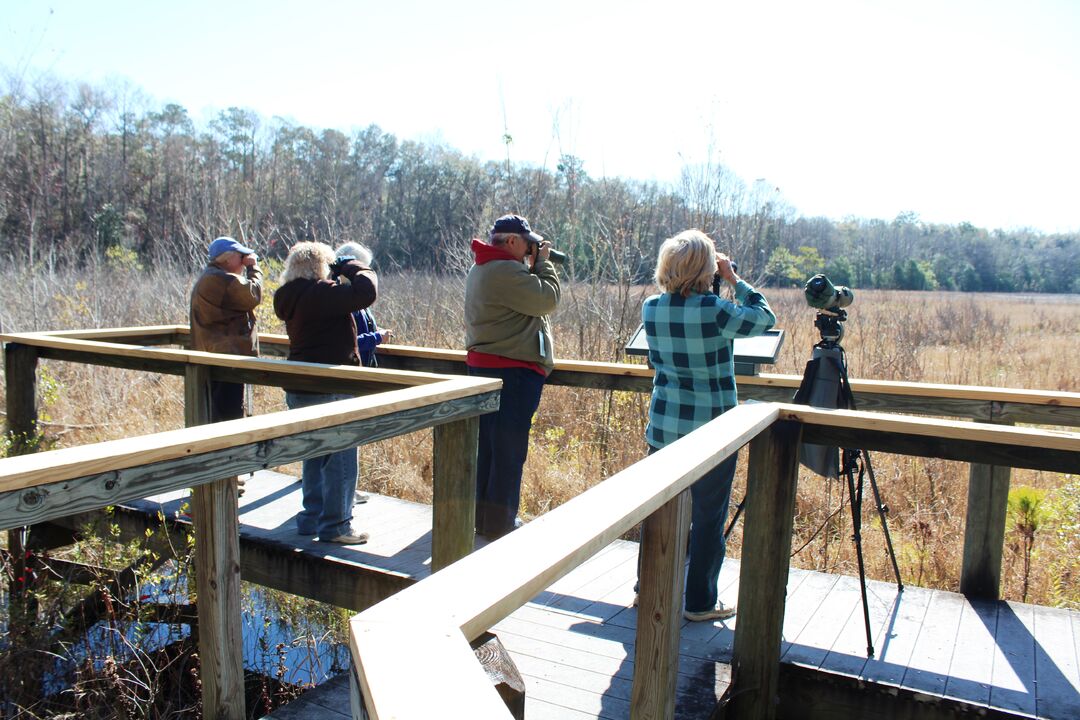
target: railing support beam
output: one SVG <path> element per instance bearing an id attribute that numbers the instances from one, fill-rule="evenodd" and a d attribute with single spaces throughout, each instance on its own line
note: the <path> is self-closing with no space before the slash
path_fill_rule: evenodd
<path id="1" fill-rule="evenodd" d="M 196 540 L 195 559 L 200 658 L 204 715 L 222 720 L 244 720 L 245 708 L 241 621 L 239 528 L 237 508 L 237 480 L 236 476 L 197 486 L 192 490 L 191 509 Z M 185 374 L 185 421 L 187 426 L 206 424 L 210 418 L 210 367 L 188 364 Z"/>
<path id="2" fill-rule="evenodd" d="M 751 720 L 771 720 L 775 717 L 778 701 L 781 637 L 785 605 L 797 484 L 798 453 L 802 424 L 782 420 L 750 442 L 745 521 L 739 587 L 738 615 L 734 640 L 732 674 L 727 717 Z"/>
<path id="3" fill-rule="evenodd" d="M 671 720 L 674 716 L 685 573 L 686 541 L 691 515 L 691 496 L 688 488 L 646 518 L 643 523 L 640 548 L 638 613 L 631 709 L 631 720 Z"/>
<path id="4" fill-rule="evenodd" d="M 960 588 L 960 592 L 968 597 L 995 600 L 999 599 L 1002 561 L 1011 471 L 1009 467 L 972 464 L 970 468 Z"/>
<path id="5" fill-rule="evenodd" d="M 36 401 L 38 356 L 36 347 L 15 343 L 7 343 L 4 348 L 8 455 L 13 456 L 36 452 L 39 444 L 38 412 Z M 29 534 L 29 526 L 7 530 L 7 547 L 12 557 L 12 579 L 9 591 L 9 620 L 13 631 L 12 635 L 18 643 L 26 626 L 35 622 L 36 605 L 27 595 L 29 577 L 28 573 L 26 540 Z"/>
<path id="6" fill-rule="evenodd" d="M 475 540 L 476 473 L 479 424 L 479 416 L 473 416 L 433 427 L 433 518 L 432 541 L 432 572 L 438 571 L 472 552 Z"/>

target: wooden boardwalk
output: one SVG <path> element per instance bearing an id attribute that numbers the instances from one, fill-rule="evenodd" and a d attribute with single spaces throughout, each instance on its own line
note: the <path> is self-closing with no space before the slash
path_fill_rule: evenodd
<path id="1" fill-rule="evenodd" d="M 876 658 L 867 659 L 857 578 L 792 569 L 789 578 L 782 661 L 790 667 L 819 671 L 870 687 L 963 703 L 970 709 L 991 708 L 1021 716 L 1068 720 L 1080 717 L 1080 613 L 1012 602 L 971 601 L 955 593 L 909 587 L 899 594 L 894 584 L 871 581 L 868 585 Z M 526 715 L 528 719 L 628 718 L 637 610 L 632 606 L 637 544 L 616 541 L 493 628 L 512 655 L 526 683 Z M 294 553 L 310 554 L 344 573 L 378 567 L 407 578 L 423 578 L 429 573 L 431 507 L 379 496 L 357 508 L 357 524 L 373 533 L 368 545 L 353 547 L 327 546 L 296 535 L 292 520 L 299 506 L 299 484 L 294 477 L 260 472 L 248 484 L 240 506 L 241 542 L 289 546 Z M 707 717 L 716 696 L 727 684 L 736 617 L 720 623 L 685 623 L 681 638 L 677 717 Z M 315 689 L 273 715 L 277 720 L 349 716 L 348 683 L 341 677 Z M 130 504 L 137 510 L 181 512 L 181 492 Z M 738 561 L 726 561 L 721 577 L 721 599 L 732 604 L 737 598 Z"/>

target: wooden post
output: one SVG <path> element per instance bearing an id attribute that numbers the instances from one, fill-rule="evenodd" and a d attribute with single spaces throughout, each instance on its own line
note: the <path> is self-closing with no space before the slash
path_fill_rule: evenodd
<path id="1" fill-rule="evenodd" d="M 38 415 L 36 401 L 38 355 L 36 347 L 9 342 L 4 348 L 8 454 L 12 456 L 36 452 L 38 448 Z M 20 638 L 26 623 L 32 623 L 36 614 L 35 605 L 26 603 L 28 573 L 26 540 L 29 534 L 29 527 L 8 529 L 7 534 L 7 548 L 11 554 L 13 575 L 9 596 L 9 615 L 14 638 Z"/>
<path id="2" fill-rule="evenodd" d="M 738 612 L 733 648 L 732 681 L 727 717 L 754 720 L 770 720 L 776 716 L 778 697 L 781 637 L 785 605 L 797 480 L 798 454 L 802 425 L 794 422 L 780 421 L 751 441 L 747 483 L 746 510 L 740 573 Z"/>
<path id="3" fill-rule="evenodd" d="M 237 507 L 237 478 L 232 477 L 195 487 L 192 492 L 191 509 L 196 540 L 195 561 L 203 710 L 205 716 L 225 720 L 244 720 L 245 708 L 241 621 L 239 533 Z M 209 422 L 209 393 L 210 367 L 188 364 L 185 373 L 185 420 L 188 427 Z"/>
<path id="4" fill-rule="evenodd" d="M 479 417 L 471 417 L 435 426 L 433 440 L 433 517 L 432 540 L 432 572 L 438 571 L 472 552 L 475 540 L 476 469 L 479 426 Z"/>
<path id="5" fill-rule="evenodd" d="M 1011 471 L 1011 467 L 993 466 L 973 463 L 970 467 L 967 509 L 960 587 L 960 592 L 969 597 L 995 600 L 999 598 L 1002 559 Z"/>
<path id="6" fill-rule="evenodd" d="M 8 455 L 17 455 L 36 451 L 38 435 L 38 416 L 36 402 L 38 354 L 36 347 L 9 342 L 5 347 L 5 374 L 7 429 L 10 446 Z"/>
<path id="7" fill-rule="evenodd" d="M 670 720 L 674 717 L 676 679 L 679 660 L 679 640 L 681 629 L 687 534 L 690 526 L 691 496 L 688 488 L 643 521 L 640 554 L 637 631 L 631 705 L 632 720 Z"/>

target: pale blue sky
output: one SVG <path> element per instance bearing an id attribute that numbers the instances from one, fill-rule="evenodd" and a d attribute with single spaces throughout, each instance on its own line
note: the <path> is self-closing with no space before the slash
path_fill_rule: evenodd
<path id="1" fill-rule="evenodd" d="M 229 106 L 251 108 L 268 122 L 277 115 L 308 126 L 348 130 L 374 123 L 403 139 L 438 140 L 481 158 L 505 158 L 504 125 L 512 136 L 511 159 L 553 168 L 560 152 L 579 155 L 589 174 L 675 181 L 684 162 L 720 161 L 748 182 L 765 177 L 800 214 L 891 218 L 911 210 L 927 221 L 1080 232 L 1080 3 L 1075 0 L 731 0 L 688 1 L 588 0 L 418 2 L 414 0 L 302 1 L 0 0 L 0 69 L 31 81 L 44 71 L 64 80 L 123 84 L 146 93 L 148 108 L 177 101 L 200 123 Z"/>

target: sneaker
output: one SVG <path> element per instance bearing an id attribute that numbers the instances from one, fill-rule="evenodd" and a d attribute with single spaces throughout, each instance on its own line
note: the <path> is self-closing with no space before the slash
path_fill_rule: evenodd
<path id="1" fill-rule="evenodd" d="M 722 602 L 718 602 L 714 608 L 698 612 L 685 610 L 683 614 L 686 620 L 693 622 L 716 620 L 721 620 L 729 618 L 736 614 L 736 606 L 725 606 Z"/>
<path id="2" fill-rule="evenodd" d="M 368 502 L 370 498 L 370 495 L 364 492 L 356 491 L 354 497 L 354 504 L 363 504 Z"/>
<path id="3" fill-rule="evenodd" d="M 320 536 L 318 541 L 349 545 L 358 545 L 367 543 L 370 535 L 366 532 L 350 531 L 332 538 L 325 539 Z"/>

